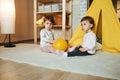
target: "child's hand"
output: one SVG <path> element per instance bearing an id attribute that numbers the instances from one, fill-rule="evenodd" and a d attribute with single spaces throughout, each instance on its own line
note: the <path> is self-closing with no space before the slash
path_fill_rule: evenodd
<path id="1" fill-rule="evenodd" d="M 52 44 L 57 40 L 47 40 L 47 42 Z"/>
<path id="2" fill-rule="evenodd" d="M 56 40 L 51 40 L 51 42 L 52 44 L 56 42 Z"/>
<path id="3" fill-rule="evenodd" d="M 52 43 L 55 43 L 56 41 L 57 40 L 52 40 Z"/>
<path id="4" fill-rule="evenodd" d="M 79 48 L 80 51 L 83 52 L 87 51 L 87 49 L 85 48 Z"/>
<path id="5" fill-rule="evenodd" d="M 78 48 L 82 45 L 79 44 L 75 47 L 79 47 Z"/>
<path id="6" fill-rule="evenodd" d="M 56 40 L 51 40 L 51 42 L 52 44 L 56 42 Z"/>

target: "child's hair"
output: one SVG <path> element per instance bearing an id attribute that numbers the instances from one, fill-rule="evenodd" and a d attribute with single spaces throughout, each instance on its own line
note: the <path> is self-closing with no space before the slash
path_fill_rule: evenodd
<path id="1" fill-rule="evenodd" d="M 94 20 L 93 18 L 89 16 L 86 16 L 82 18 L 80 22 L 84 21 L 88 21 L 90 24 L 94 24 L 93 25 L 91 29 L 93 29 L 95 25 Z"/>
<path id="2" fill-rule="evenodd" d="M 48 20 L 54 24 L 54 17 L 51 15 L 45 15 L 44 18 L 45 16 L 44 23 L 47 19 Z"/>

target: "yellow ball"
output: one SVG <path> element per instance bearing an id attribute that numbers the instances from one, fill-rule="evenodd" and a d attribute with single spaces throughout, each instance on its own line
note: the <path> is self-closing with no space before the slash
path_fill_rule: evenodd
<path id="1" fill-rule="evenodd" d="M 58 38 L 54 44 L 53 43 L 53 48 L 58 49 L 56 50 L 61 50 L 65 51 L 67 49 L 68 45 L 66 41 L 64 39 L 60 38 L 59 39 Z"/>

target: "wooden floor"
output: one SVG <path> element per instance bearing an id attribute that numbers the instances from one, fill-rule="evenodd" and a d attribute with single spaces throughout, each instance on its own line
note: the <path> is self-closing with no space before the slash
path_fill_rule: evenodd
<path id="1" fill-rule="evenodd" d="M 10 61 L 0 59 L 0 80 L 113 80 L 111 79 L 110 79 L 98 77 L 87 75 L 78 74 L 74 73 L 61 71 L 57 70 L 55 70 L 44 68 L 34 66 L 27 64 L 22 63 L 18 63 Z"/>

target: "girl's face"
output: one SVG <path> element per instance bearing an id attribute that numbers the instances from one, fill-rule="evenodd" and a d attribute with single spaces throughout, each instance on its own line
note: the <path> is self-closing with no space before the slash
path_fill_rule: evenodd
<path id="1" fill-rule="evenodd" d="M 90 29 L 91 31 L 91 29 L 93 25 L 94 24 L 89 24 L 91 23 L 86 20 L 85 20 L 81 22 L 82 29 L 83 31 L 88 32 Z"/>
<path id="2" fill-rule="evenodd" d="M 45 29 L 50 30 L 51 30 L 53 25 L 51 21 L 47 20 L 44 22 Z"/>

